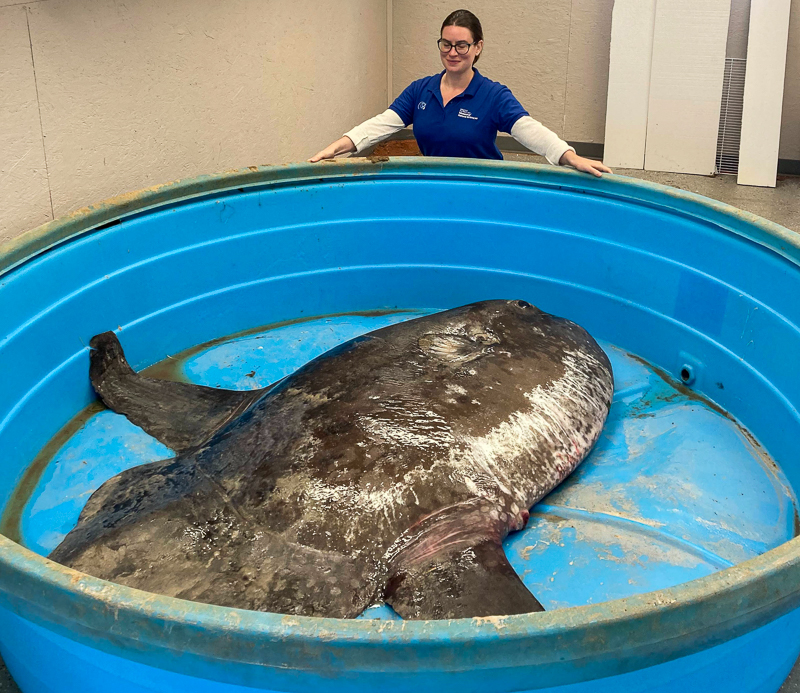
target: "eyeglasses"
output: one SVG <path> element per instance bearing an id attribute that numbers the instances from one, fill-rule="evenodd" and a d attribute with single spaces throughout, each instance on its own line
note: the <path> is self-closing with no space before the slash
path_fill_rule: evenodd
<path id="1" fill-rule="evenodd" d="M 456 43 L 452 43 L 444 39 L 438 39 L 437 44 L 441 53 L 445 54 L 449 53 L 454 46 L 458 55 L 463 55 L 467 54 L 471 46 L 476 45 L 477 42 L 473 43 L 469 43 L 464 41 L 460 41 Z"/>

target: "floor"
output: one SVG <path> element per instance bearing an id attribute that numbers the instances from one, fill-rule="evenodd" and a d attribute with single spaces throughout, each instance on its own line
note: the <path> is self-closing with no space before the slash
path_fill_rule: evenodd
<path id="1" fill-rule="evenodd" d="M 618 169 L 614 173 L 643 179 L 697 193 L 726 203 L 774 221 L 800 234 L 800 177 L 780 176 L 776 187 L 772 189 L 738 186 L 734 176 L 705 177 L 681 174 L 648 172 L 637 170 Z M 779 693 L 800 693 L 800 659 L 781 689 Z M 12 680 L 0 659 L 0 693 L 20 693 Z M 530 161 L 545 164 L 544 158 L 532 155 L 508 153 L 505 159 L 513 161 Z M 411 154 L 415 151 L 407 145 L 403 145 L 404 149 L 376 151 L 375 154 Z"/>

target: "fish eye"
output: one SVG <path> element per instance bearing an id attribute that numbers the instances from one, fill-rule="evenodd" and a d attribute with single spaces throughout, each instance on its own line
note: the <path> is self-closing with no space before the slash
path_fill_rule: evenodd
<path id="1" fill-rule="evenodd" d="M 528 308 L 532 307 L 531 304 L 523 300 L 518 300 L 517 302 L 516 300 L 516 305 L 521 308 Z"/>

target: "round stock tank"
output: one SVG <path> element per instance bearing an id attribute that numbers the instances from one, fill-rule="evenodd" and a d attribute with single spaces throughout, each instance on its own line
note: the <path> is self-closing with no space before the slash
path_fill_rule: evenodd
<path id="1" fill-rule="evenodd" d="M 501 162 L 399 158 L 263 167 L 169 183 L 92 206 L 31 231 L 0 250 L 0 653 L 22 691 L 384 691 L 539 691 L 546 693 L 666 691 L 777 692 L 800 652 L 800 542 L 794 491 L 800 481 L 797 441 L 800 436 L 800 240 L 780 226 L 703 197 L 610 174 L 599 179 L 560 168 Z M 97 333 L 115 329 L 135 369 L 169 367 L 187 381 L 232 388 L 265 387 L 342 341 L 397 320 L 496 297 L 524 300 L 583 325 L 607 350 L 615 371 L 615 399 L 601 440 L 577 472 L 533 510 L 527 529 L 509 535 L 504 547 L 512 565 L 546 608 L 544 613 L 446 621 L 404 621 L 379 604 L 355 620 L 320 619 L 236 610 L 145 593 L 78 573 L 45 557 L 73 525 L 91 492 L 121 469 L 172 454 L 125 420 L 97 405 L 88 378 L 88 341 Z"/>

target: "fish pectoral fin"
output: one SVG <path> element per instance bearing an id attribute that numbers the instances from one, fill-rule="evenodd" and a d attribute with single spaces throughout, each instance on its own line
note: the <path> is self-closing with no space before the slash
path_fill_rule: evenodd
<path id="1" fill-rule="evenodd" d="M 545 611 L 541 604 L 527 588 L 509 563 L 502 548 L 503 522 L 479 505 L 462 504 L 427 518 L 416 534 L 412 535 L 392 560 L 390 574 L 384 593 L 385 601 L 404 619 L 441 619 L 494 616 Z"/>
<path id="2" fill-rule="evenodd" d="M 94 389 L 105 405 L 114 411 L 124 415 L 133 423 L 179 454 L 198 446 L 207 440 L 224 425 L 241 414 L 263 394 L 265 390 L 233 391 L 144 377 L 134 371 L 127 362 L 121 346 L 114 332 L 106 332 L 91 338 L 90 379 Z"/>

